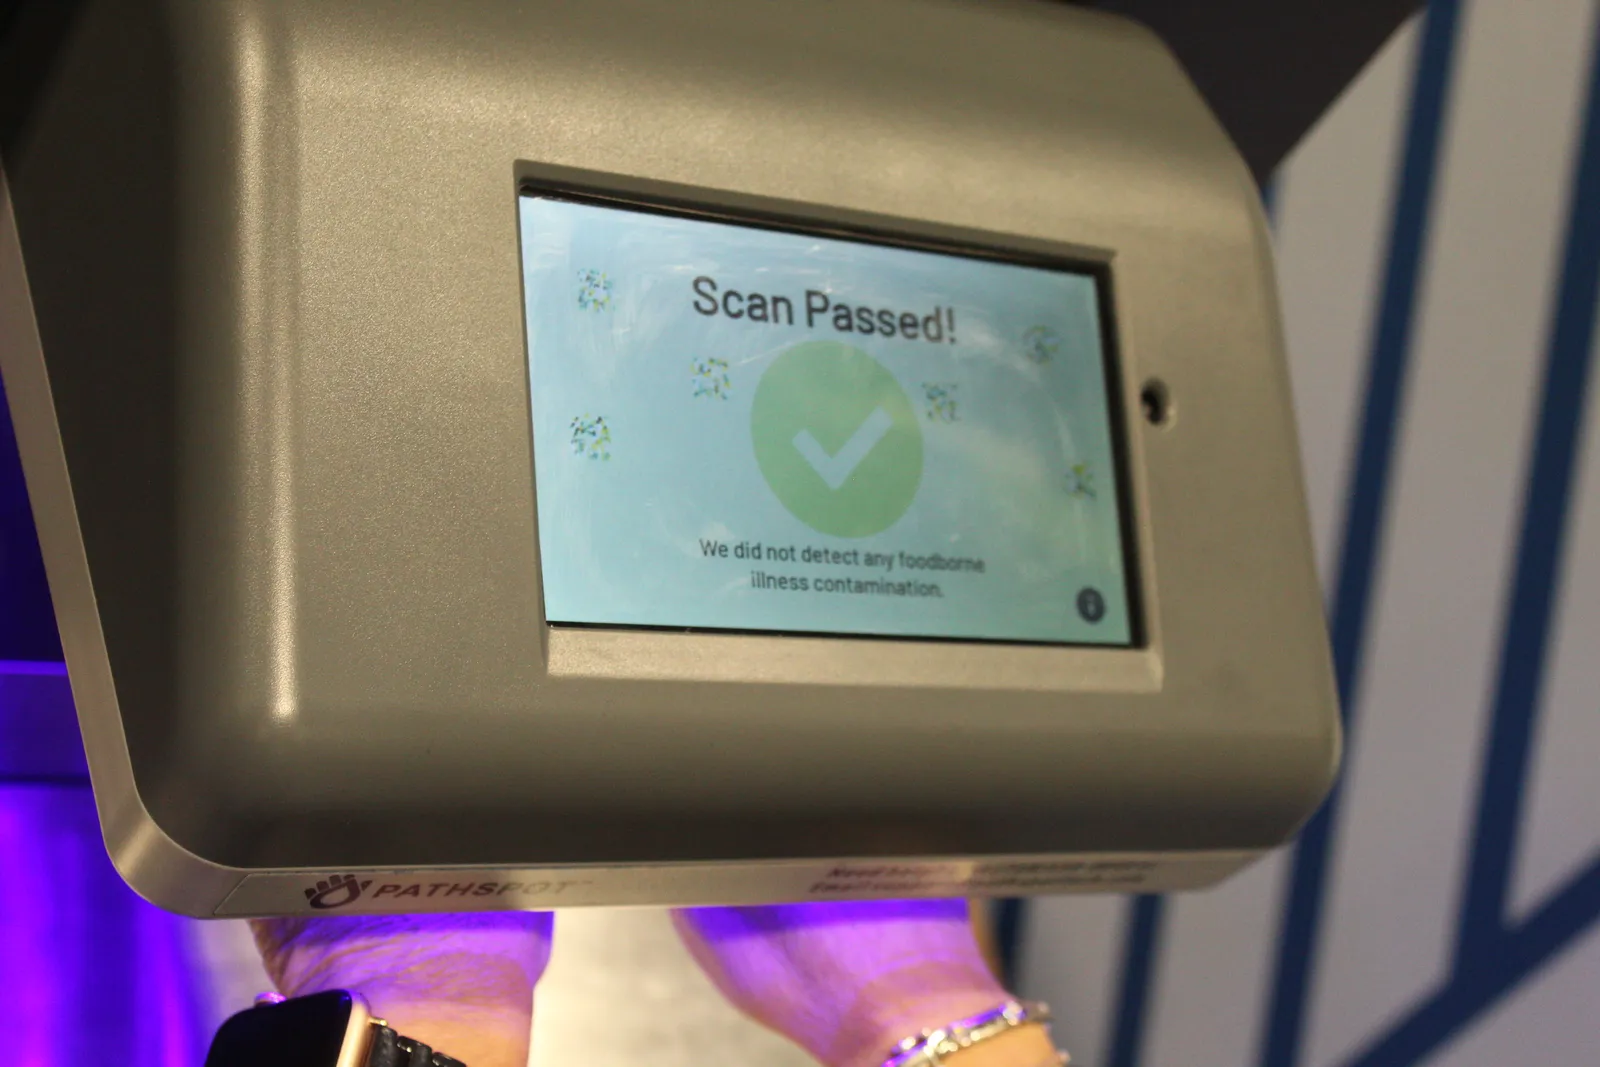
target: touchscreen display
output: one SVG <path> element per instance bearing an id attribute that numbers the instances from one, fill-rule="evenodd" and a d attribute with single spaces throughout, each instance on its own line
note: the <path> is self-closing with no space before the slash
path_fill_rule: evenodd
<path id="1" fill-rule="evenodd" d="M 1099 281 L 1089 272 L 527 193 L 519 199 L 540 550 L 546 619 L 565 624 L 1129 646 L 1135 636 Z"/>

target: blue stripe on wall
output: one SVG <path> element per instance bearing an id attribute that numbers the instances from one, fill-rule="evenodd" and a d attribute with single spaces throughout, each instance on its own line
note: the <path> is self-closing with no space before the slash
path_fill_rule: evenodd
<path id="1" fill-rule="evenodd" d="M 1539 906 L 1526 922 L 1507 928 L 1507 902 L 1557 590 L 1560 580 L 1576 468 L 1590 394 L 1600 277 L 1600 39 L 1596 39 L 1582 142 L 1572 190 L 1565 255 L 1546 358 L 1541 405 L 1527 483 L 1515 571 L 1502 641 L 1492 722 L 1486 741 L 1475 834 L 1464 887 L 1454 971 L 1449 982 L 1351 1059 L 1351 1067 L 1407 1067 L 1424 1059 L 1579 938 L 1600 919 L 1600 857 Z"/>
<path id="2" fill-rule="evenodd" d="M 1335 672 L 1347 736 L 1355 727 L 1359 680 L 1387 506 L 1399 420 L 1408 376 L 1410 349 L 1460 21 L 1460 0 L 1433 0 L 1423 24 L 1391 229 L 1388 258 L 1367 373 L 1364 408 L 1349 480 L 1349 494 L 1330 621 Z M 1259 1057 L 1260 1067 L 1295 1067 L 1301 1060 L 1309 995 L 1327 886 L 1329 862 L 1342 790 L 1337 784 L 1324 806 L 1306 826 L 1294 854 Z"/>
<path id="3" fill-rule="evenodd" d="M 1506 939 L 1499 954 L 1486 964 L 1456 974 L 1443 988 L 1403 1016 L 1384 1033 L 1347 1061 L 1347 1067 L 1414 1067 L 1450 1040 L 1578 939 L 1600 916 L 1600 859 L 1595 861 Z"/>
<path id="4" fill-rule="evenodd" d="M 1281 173 L 1275 175 L 1262 186 L 1261 193 L 1262 206 L 1269 226 L 1276 228 L 1279 207 L 1281 203 L 1283 178 Z"/>
<path id="5" fill-rule="evenodd" d="M 1106 1046 L 1109 1051 L 1105 1062 L 1108 1067 L 1136 1067 L 1141 1061 L 1148 1021 L 1154 968 L 1165 910 L 1165 898 L 1153 895 L 1142 895 L 1133 898 L 1128 913 L 1123 969 L 1116 1010 L 1111 1020 L 1111 1031 Z"/>
<path id="6" fill-rule="evenodd" d="M 1496 954 L 1503 940 L 1513 856 L 1542 684 L 1587 400 L 1596 322 L 1596 299 L 1600 286 L 1600 44 L 1597 40 L 1581 148 L 1572 187 L 1565 255 L 1548 346 L 1540 415 L 1528 477 L 1516 567 L 1500 654 L 1493 715 L 1486 743 L 1475 833 L 1458 930 L 1458 965 L 1470 966 Z"/>
<path id="7" fill-rule="evenodd" d="M 1001 970 L 1001 979 L 1007 989 L 1012 990 L 1018 988 L 1019 948 L 1023 937 L 1026 918 L 1026 902 L 1020 898 L 1005 898 L 997 901 L 993 911 L 996 946 Z"/>
<path id="8" fill-rule="evenodd" d="M 1141 1062 L 1149 1015 L 1150 986 L 1160 952 L 1167 905 L 1165 897 L 1148 895 L 1130 898 L 1121 958 L 1118 1000 L 1111 1021 L 1107 1063 L 1116 1067 L 1136 1067 Z M 1276 227 L 1284 177 L 1280 174 L 1270 179 L 1261 189 L 1262 206 L 1269 226 Z"/>

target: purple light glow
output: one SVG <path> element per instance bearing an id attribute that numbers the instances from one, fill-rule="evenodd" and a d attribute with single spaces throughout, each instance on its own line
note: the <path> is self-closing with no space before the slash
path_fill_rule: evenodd
<path id="1" fill-rule="evenodd" d="M 202 1062 L 209 1036 L 199 1006 L 205 978 L 190 957 L 184 919 L 168 915 L 136 897 L 118 878 L 105 853 L 91 795 L 86 788 L 0 784 L 0 961 L 0 1032 L 6 1035 L 9 1062 L 17 1067 L 63 1067 L 70 1064 L 113 1063 L 123 1067 L 194 1067 Z"/>
<path id="2" fill-rule="evenodd" d="M 908 1034 L 992 1008 L 1005 994 L 984 960 L 970 925 L 967 902 L 958 899 L 820 903 L 762 907 L 695 908 L 679 913 L 676 922 L 690 950 L 718 987 L 733 1003 L 803 1046 L 822 1062 L 865 1062 Z"/>
<path id="3" fill-rule="evenodd" d="M 873 924 L 889 921 L 941 921 L 965 924 L 968 917 L 968 904 L 964 899 L 915 899 L 911 900 L 892 900 L 803 903 L 758 908 L 697 908 L 689 909 L 703 935 L 712 940 L 728 937 L 746 936 L 772 929 L 790 930 L 811 927 Z"/>
<path id="4" fill-rule="evenodd" d="M 0 660 L 0 675 L 52 676 L 65 678 L 68 673 L 64 662 L 14 660 Z"/>

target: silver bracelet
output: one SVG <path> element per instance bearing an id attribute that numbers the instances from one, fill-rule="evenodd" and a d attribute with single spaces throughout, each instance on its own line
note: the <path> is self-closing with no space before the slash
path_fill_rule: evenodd
<path id="1" fill-rule="evenodd" d="M 924 1030 L 899 1042 L 891 1051 L 881 1067 L 941 1067 L 943 1058 L 1023 1025 L 1040 1024 L 1048 1030 L 1051 1017 L 1048 1006 L 1043 1003 L 1007 1000 L 995 1008 L 933 1030 Z M 1066 1053 L 1058 1051 L 1056 1065 L 1065 1065 L 1070 1060 Z"/>

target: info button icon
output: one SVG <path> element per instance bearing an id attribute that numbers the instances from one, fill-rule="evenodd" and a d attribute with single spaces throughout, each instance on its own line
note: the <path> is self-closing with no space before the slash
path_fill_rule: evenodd
<path id="1" fill-rule="evenodd" d="M 1096 589 L 1092 587 L 1086 587 L 1078 593 L 1076 601 L 1077 609 L 1081 617 L 1090 624 L 1097 624 L 1106 614 L 1106 605 L 1103 595 Z"/>

